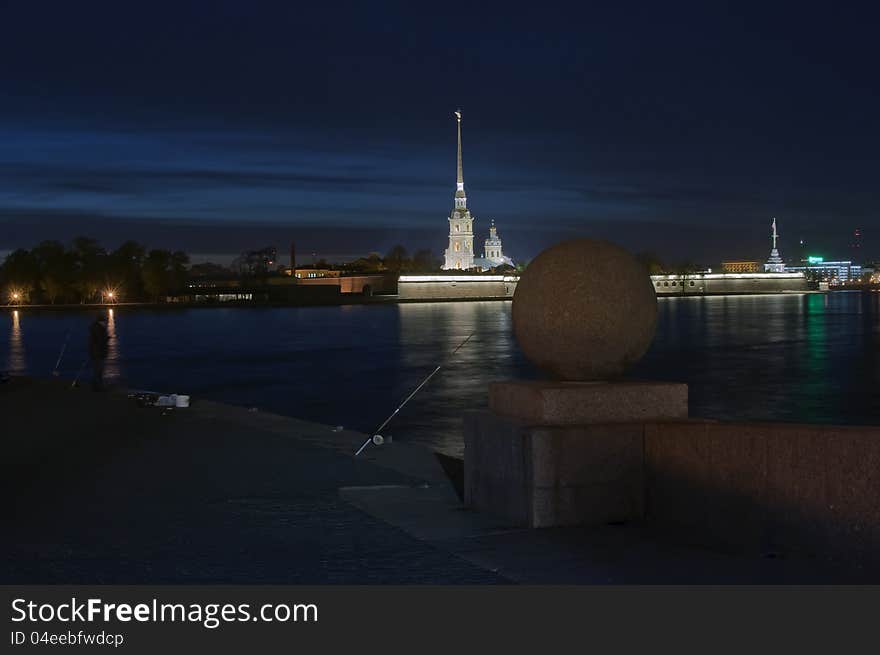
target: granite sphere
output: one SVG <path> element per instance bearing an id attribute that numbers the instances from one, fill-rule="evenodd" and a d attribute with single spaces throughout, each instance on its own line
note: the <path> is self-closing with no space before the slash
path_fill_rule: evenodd
<path id="1" fill-rule="evenodd" d="M 657 319 L 657 301 L 652 282 L 644 266 L 628 251 L 610 242 L 590 239 L 577 239 L 560 243 L 542 252 L 527 266 L 516 287 L 512 308 L 514 332 L 521 349 L 532 363 L 562 380 L 581 381 L 609 379 L 622 375 L 644 355 L 653 340 Z"/>

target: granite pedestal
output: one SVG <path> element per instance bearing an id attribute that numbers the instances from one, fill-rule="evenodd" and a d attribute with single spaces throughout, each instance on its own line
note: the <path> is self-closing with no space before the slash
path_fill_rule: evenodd
<path id="1" fill-rule="evenodd" d="M 464 424 L 465 456 L 465 503 L 474 509 L 503 516 L 519 525 L 538 527 L 603 523 L 640 519 L 644 512 L 644 422 L 687 418 L 687 385 L 646 382 L 589 382 L 511 381 L 490 384 L 489 409 L 467 413 Z"/>

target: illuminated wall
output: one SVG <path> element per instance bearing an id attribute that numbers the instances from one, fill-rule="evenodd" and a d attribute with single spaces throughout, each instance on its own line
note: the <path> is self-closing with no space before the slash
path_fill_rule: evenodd
<path id="1" fill-rule="evenodd" d="M 475 299 L 508 299 L 513 297 L 518 277 L 496 275 L 486 276 L 448 276 L 414 275 L 412 276 L 401 276 L 398 283 L 398 296 L 400 300 L 452 300 Z"/>

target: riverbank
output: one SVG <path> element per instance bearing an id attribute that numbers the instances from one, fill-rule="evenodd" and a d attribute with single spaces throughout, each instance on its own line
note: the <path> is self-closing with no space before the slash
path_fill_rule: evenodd
<path id="1" fill-rule="evenodd" d="M 510 301 L 513 297 L 501 298 L 488 296 L 484 297 L 422 299 L 401 298 L 395 295 L 366 296 L 348 295 L 331 300 L 302 302 L 231 301 L 217 302 L 186 302 L 140 303 L 88 304 L 46 304 L 8 305 L 0 306 L 0 310 L 15 311 L 31 310 L 61 312 L 83 312 L 113 309 L 143 309 L 153 311 L 193 309 L 244 308 L 324 307 L 362 305 L 375 305 L 496 301 Z"/>
<path id="2" fill-rule="evenodd" d="M 318 307 L 432 303 L 476 302 L 491 301 L 512 301 L 512 297 L 501 298 L 490 296 L 483 297 L 422 299 L 404 298 L 394 295 L 365 296 L 354 295 L 350 296 L 340 296 L 339 300 L 306 302 L 299 303 L 291 302 L 241 301 L 207 302 L 132 303 L 96 304 L 37 304 L 0 306 L 0 310 L 6 310 L 7 312 L 29 310 L 67 312 L 83 312 L 113 309 L 144 309 L 152 311 L 194 309 L 251 308 Z"/>
<path id="3" fill-rule="evenodd" d="M 365 435 L 304 421 L 193 398 L 192 408 L 168 411 L 138 405 L 123 393 L 93 393 L 59 381 L 16 378 L 0 385 L 0 409 L 4 417 L 2 583 L 361 583 L 368 584 L 633 583 L 868 582 L 867 574 L 822 561 L 740 556 L 672 542 L 637 525 L 537 530 L 520 529 L 492 517 L 464 510 L 439 461 L 427 448 L 397 440 L 383 447 L 370 446 L 361 458 L 351 456 Z"/>
<path id="4" fill-rule="evenodd" d="M 315 299 L 304 302 L 285 302 L 232 300 L 220 302 L 143 302 L 52 304 L 27 304 L 1 305 L 0 309 L 10 312 L 14 310 L 67 311 L 77 312 L 116 309 L 178 310 L 183 309 L 216 308 L 247 308 L 262 307 L 266 308 L 287 307 L 298 307 L 385 304 L 397 302 L 397 296 L 364 296 L 353 294 L 325 299 Z"/>
<path id="5" fill-rule="evenodd" d="M 240 301 L 206 302 L 168 302 L 152 303 L 146 302 L 102 304 L 39 304 L 1 305 L 0 309 L 9 312 L 16 310 L 30 310 L 68 312 L 77 312 L 113 309 L 146 309 L 151 311 L 193 309 L 311 307 L 324 307 L 358 305 L 373 305 L 504 301 L 512 301 L 514 297 L 481 296 L 422 298 L 409 298 L 396 295 L 385 295 L 365 296 L 350 294 L 331 299 L 320 299 L 298 302 Z M 752 291 L 716 293 L 712 292 L 700 293 L 683 292 L 660 294 L 658 300 L 666 298 L 687 298 L 700 297 L 717 298 L 728 297 L 821 295 L 832 293 L 880 293 L 880 288 L 870 287 L 848 287 L 825 291 L 815 290 L 767 292 L 756 292 Z"/>

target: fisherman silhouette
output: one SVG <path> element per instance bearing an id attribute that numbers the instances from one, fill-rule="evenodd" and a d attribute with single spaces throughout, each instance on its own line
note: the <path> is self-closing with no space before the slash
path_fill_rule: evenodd
<path id="1" fill-rule="evenodd" d="M 103 381 L 105 364 L 108 352 L 108 347 L 109 337 L 106 319 L 103 315 L 98 315 L 90 326 L 89 333 L 89 354 L 92 364 L 93 376 L 92 385 L 93 391 L 99 391 L 103 390 Z"/>

